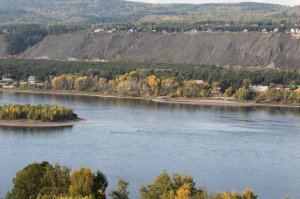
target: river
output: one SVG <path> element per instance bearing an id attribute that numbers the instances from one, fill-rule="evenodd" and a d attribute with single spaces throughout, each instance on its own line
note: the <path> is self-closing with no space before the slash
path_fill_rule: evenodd
<path id="1" fill-rule="evenodd" d="M 131 198 L 135 199 L 139 197 L 138 188 L 143 184 L 153 182 L 154 178 L 166 169 L 170 173 L 177 172 L 189 175 L 193 175 L 198 186 L 206 187 L 209 192 L 216 191 L 236 190 L 241 191 L 249 187 L 254 189 L 260 199 L 283 199 L 287 194 L 292 199 L 300 198 L 300 108 L 232 107 L 202 106 L 167 104 L 160 104 L 145 100 L 119 99 L 77 96 L 67 96 L 43 94 L 35 94 L 0 92 L 0 104 L 5 103 L 55 104 L 72 107 L 79 116 L 87 120 L 87 124 L 75 126 L 71 128 L 38 129 L 16 128 L 0 128 L 0 196 L 4 196 L 6 192 L 12 188 L 12 180 L 18 170 L 33 162 L 48 161 L 52 163 L 58 162 L 74 169 L 85 166 L 89 166 L 94 170 L 101 170 L 109 179 L 109 189 L 117 186 L 118 179 L 122 178 L 130 182 L 129 190 Z"/>

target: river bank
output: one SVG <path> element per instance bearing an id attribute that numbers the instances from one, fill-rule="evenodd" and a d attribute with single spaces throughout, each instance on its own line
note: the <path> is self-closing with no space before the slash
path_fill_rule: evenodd
<path id="1" fill-rule="evenodd" d="M 147 100 L 152 101 L 158 103 L 181 104 L 192 105 L 218 106 L 241 107 L 258 107 L 256 106 L 265 107 L 277 107 L 296 108 L 300 108 L 300 105 L 281 104 L 269 103 L 256 103 L 253 101 L 246 101 L 244 102 L 235 100 L 234 98 L 227 98 L 223 97 L 215 98 L 183 98 L 185 97 L 172 98 L 164 96 L 162 97 L 136 97 L 130 96 L 110 95 L 106 95 L 86 92 L 68 91 L 45 90 L 32 90 L 10 89 L 6 89 L 0 88 L 0 92 L 10 92 L 25 93 L 42 94 L 63 95 L 76 96 L 99 97 L 103 98 L 126 99 L 130 99 Z"/>

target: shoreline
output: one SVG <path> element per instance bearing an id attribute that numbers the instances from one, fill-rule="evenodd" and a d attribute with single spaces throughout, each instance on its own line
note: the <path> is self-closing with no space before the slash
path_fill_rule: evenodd
<path id="1" fill-rule="evenodd" d="M 96 97 L 105 98 L 125 99 L 132 99 L 147 100 L 151 100 L 155 98 L 149 97 L 140 97 L 124 96 L 112 95 L 94 94 L 96 93 L 82 92 L 64 91 L 57 91 L 53 90 L 49 91 L 43 90 L 22 90 L 6 89 L 0 88 L 0 92 L 4 92 L 21 93 L 38 94 L 42 94 L 59 95 L 78 96 Z"/>
<path id="2" fill-rule="evenodd" d="M 50 122 L 44 122 L 37 120 L 32 120 L 23 119 L 19 120 L 0 120 L 0 127 L 37 127 L 44 128 L 67 127 L 71 127 L 78 124 L 84 124 L 85 122 L 86 121 L 82 119 L 70 120 L 66 121 Z"/>
<path id="3" fill-rule="evenodd" d="M 242 102 L 230 99 L 230 100 L 209 98 L 205 99 L 201 98 L 185 98 L 181 97 L 177 98 L 171 98 L 166 96 L 160 97 L 135 97 L 129 96 L 107 95 L 99 94 L 84 92 L 62 91 L 56 91 L 34 90 L 18 90 L 6 89 L 0 88 L 0 92 L 22 93 L 37 94 L 63 95 L 74 96 L 98 97 L 101 98 L 124 99 L 146 100 L 158 103 L 173 104 L 196 105 L 213 106 L 236 107 L 270 107 L 293 108 L 300 108 L 300 105 L 277 104 L 256 103 L 252 101 L 246 102 Z"/>
<path id="4" fill-rule="evenodd" d="M 243 102 L 230 100 L 210 99 L 184 98 L 170 98 L 168 99 L 153 99 L 152 101 L 160 103 L 179 104 L 192 105 L 196 105 L 213 106 L 232 107 L 272 107 L 291 108 L 300 108 L 300 105 L 296 105 L 276 104 L 272 104 L 256 103 L 252 101 L 247 102 Z"/>

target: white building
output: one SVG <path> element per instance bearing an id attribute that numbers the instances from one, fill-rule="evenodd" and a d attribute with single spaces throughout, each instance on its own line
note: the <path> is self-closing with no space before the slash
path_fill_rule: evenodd
<path id="1" fill-rule="evenodd" d="M 267 29 L 263 28 L 265 29 L 262 29 L 262 33 L 267 33 Z"/>
<path id="2" fill-rule="evenodd" d="M 36 80 L 35 76 L 30 76 L 28 79 L 28 83 L 33 84 L 37 83 L 36 82 Z"/>
<path id="3" fill-rule="evenodd" d="M 6 74 L 2 76 L 2 82 L 10 82 L 14 81 L 11 75 L 10 74 Z"/>
<path id="4" fill-rule="evenodd" d="M 274 28 L 273 32 L 276 33 L 280 32 L 279 31 L 279 28 Z"/>
<path id="5" fill-rule="evenodd" d="M 295 33 L 295 29 L 293 28 L 289 31 L 293 34 Z"/>
<path id="6" fill-rule="evenodd" d="M 199 84 L 203 84 L 205 82 L 202 80 L 194 80 L 195 83 Z"/>
<path id="7" fill-rule="evenodd" d="M 210 92 L 215 93 L 220 93 L 221 91 L 221 87 L 219 87 L 212 89 L 212 91 Z"/>
<path id="8" fill-rule="evenodd" d="M 96 33 L 100 33 L 105 31 L 102 29 L 97 29 L 93 31 Z"/>
<path id="9" fill-rule="evenodd" d="M 249 89 L 256 92 L 264 92 L 268 90 L 268 86 L 255 85 L 251 85 L 250 84 Z"/>

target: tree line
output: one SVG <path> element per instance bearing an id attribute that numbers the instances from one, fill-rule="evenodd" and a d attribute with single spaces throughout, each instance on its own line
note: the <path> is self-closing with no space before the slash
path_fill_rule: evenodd
<path id="1" fill-rule="evenodd" d="M 69 167 L 61 166 L 57 163 L 53 165 L 47 162 L 30 164 L 18 172 L 13 180 L 13 187 L 11 191 L 6 194 L 6 199 L 30 199 L 28 198 L 46 199 L 106 199 L 108 194 L 113 199 L 130 199 L 130 194 L 128 190 L 129 183 L 122 179 L 119 180 L 117 189 L 113 189 L 107 194 L 108 181 L 105 175 L 100 171 L 93 172 L 89 167 L 80 168 L 72 171 Z M 247 189 L 240 193 L 234 191 L 230 192 L 229 191 L 221 192 L 208 193 L 204 187 L 197 187 L 193 177 L 176 173 L 171 176 L 164 170 L 160 175 L 155 178 L 154 182 L 141 186 L 139 190 L 140 195 L 140 199 L 257 199 L 258 197 L 252 189 Z"/>
<path id="2" fill-rule="evenodd" d="M 266 21 L 272 21 L 289 20 L 296 21 L 298 18 L 297 13 L 293 14 L 288 11 L 292 8 L 273 4 L 251 3 L 225 4 L 216 4 L 212 3 L 196 5 L 190 4 L 171 4 L 167 5 L 149 4 L 116 0 L 103 0 L 97 3 L 88 1 L 82 2 L 72 1 L 67 4 L 64 1 L 50 0 L 42 2 L 38 1 L 24 1 L 21 3 L 17 0 L 11 0 L 7 1 L 3 1 L 0 9 L 1 13 L 1 24 L 18 23 L 36 23 L 40 24 L 44 23 L 71 22 L 89 23 L 118 22 L 134 22 L 143 21 L 144 17 L 150 16 L 161 17 L 159 16 L 176 17 L 181 19 L 188 23 L 204 20 L 209 20 L 214 21 L 218 20 L 229 21 L 233 20 L 242 23 L 259 20 Z M 51 12 L 55 10 L 55 13 Z"/>
<path id="3" fill-rule="evenodd" d="M 68 62 L 48 60 L 30 60 L 8 59 L 6 60 L 0 60 L 0 75 L 11 74 L 19 83 L 20 88 L 26 88 L 38 87 L 33 85 L 24 83 L 30 75 L 34 75 L 38 80 L 42 81 L 51 82 L 51 87 L 47 82 L 45 88 L 51 88 L 55 90 L 72 90 L 90 92 L 97 92 L 103 94 L 134 96 L 159 96 L 182 97 L 201 97 L 222 96 L 229 97 L 233 95 L 239 100 L 254 100 L 257 102 L 280 102 L 288 104 L 300 102 L 299 96 L 300 74 L 299 69 L 283 69 L 257 68 L 253 69 L 243 68 L 225 68 L 213 66 L 207 66 L 182 64 L 142 63 L 116 62 Z M 260 92 L 253 91 L 249 87 L 251 84 L 269 86 L 268 91 Z M 284 85 L 288 88 L 276 88 L 276 84 Z"/>
<path id="4" fill-rule="evenodd" d="M 45 122 L 72 120 L 77 119 L 77 115 L 75 114 L 71 108 L 54 105 L 34 105 L 26 104 L 28 105 L 9 104 L 11 105 L 6 105 L 0 106 L 0 120 L 17 120 L 24 119 L 35 120 L 39 120 Z"/>
<path id="5" fill-rule="evenodd" d="M 204 65 L 180 64 L 154 63 L 145 62 L 141 63 L 137 62 L 92 62 L 80 61 L 76 62 L 68 61 L 44 60 L 1 59 L 0 60 L 0 76 L 6 74 L 10 74 L 17 80 L 27 80 L 29 76 L 34 75 L 38 80 L 43 81 L 47 80 L 51 76 L 59 76 L 65 74 L 76 74 L 81 76 L 96 77 L 104 78 L 109 80 L 115 79 L 118 75 L 123 75 L 132 71 L 140 71 L 147 76 L 153 75 L 161 79 L 168 77 L 175 77 L 180 80 L 203 80 L 210 83 L 218 81 L 223 92 L 226 88 L 231 87 L 235 90 L 242 86 L 243 80 L 247 79 L 251 80 L 252 84 L 269 85 L 272 83 L 277 84 L 283 84 L 287 85 L 300 84 L 300 70 L 296 68 L 283 69 L 257 68 L 252 69 L 244 68 L 229 68 L 229 69 L 221 67 Z"/>
<path id="6" fill-rule="evenodd" d="M 200 97 L 207 98 L 215 96 L 220 97 L 229 97 L 233 96 L 237 99 L 242 101 L 245 100 L 254 100 L 257 102 L 264 102 L 294 104 L 300 103 L 300 89 L 294 81 L 287 89 L 283 88 L 276 88 L 275 83 L 270 83 L 268 90 L 259 92 L 250 88 L 251 83 L 252 83 L 250 79 L 244 79 L 238 88 L 234 88 L 230 85 L 222 89 L 221 87 L 221 83 L 216 81 L 208 82 L 201 80 L 186 80 L 171 76 L 165 76 L 160 78 L 154 75 L 149 74 L 143 70 L 139 71 L 132 71 L 124 74 L 116 76 L 116 78 L 109 80 L 96 76 L 83 76 L 71 74 L 62 74 L 64 75 L 54 77 L 51 82 L 51 88 L 55 90 L 70 90 L 90 92 L 97 92 L 103 94 L 117 95 L 139 97 L 164 96 L 175 97 L 198 98 Z"/>

